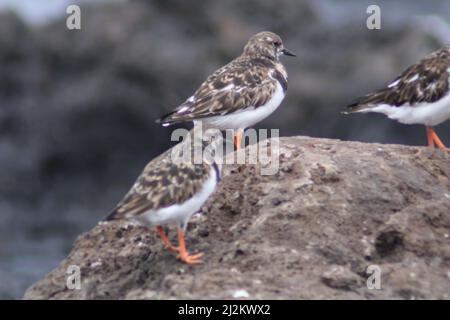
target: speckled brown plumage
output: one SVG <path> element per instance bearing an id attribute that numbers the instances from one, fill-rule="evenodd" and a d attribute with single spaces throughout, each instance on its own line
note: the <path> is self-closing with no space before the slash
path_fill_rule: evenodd
<path id="1" fill-rule="evenodd" d="M 178 203 L 183 203 L 199 191 L 203 183 L 209 176 L 211 166 L 208 164 L 193 164 L 188 162 L 176 164 L 168 160 L 156 163 L 151 162 L 147 165 L 130 190 L 109 215 L 107 220 L 128 218 L 132 218 L 147 211 L 160 209 Z"/>
<path id="2" fill-rule="evenodd" d="M 105 220 L 117 220 L 126 219 L 150 227 L 155 226 L 165 248 L 177 254 L 177 258 L 183 262 L 191 265 L 201 263 L 202 253 L 190 254 L 187 249 L 185 239 L 185 231 L 190 218 L 194 213 L 200 210 L 202 206 L 213 193 L 220 179 L 220 168 L 216 161 L 216 150 L 223 145 L 223 139 L 215 138 L 198 134 L 194 128 L 189 136 L 185 136 L 183 141 L 151 161 L 144 169 L 130 190 Z M 179 246 L 174 246 L 161 225 L 178 223 L 177 237 Z M 198 152 L 197 147 L 201 147 L 201 153 Z"/>
<path id="3" fill-rule="evenodd" d="M 274 94 L 278 81 L 285 92 L 287 88 L 287 72 L 279 60 L 280 54 L 294 55 L 284 48 L 280 37 L 272 32 L 262 32 L 253 36 L 246 45 L 243 52 L 239 57 L 210 75 L 192 96 L 172 112 L 157 120 L 165 125 L 172 124 L 178 122 L 226 115 L 250 108 L 257 108 L 266 104 Z"/>
<path id="4" fill-rule="evenodd" d="M 381 104 L 385 104 L 398 107 L 399 106 L 408 105 L 414 107 L 414 105 L 422 102 L 429 103 L 439 100 L 449 92 L 450 60 L 450 46 L 448 46 L 432 53 L 417 63 L 411 66 L 407 69 L 389 85 L 385 88 L 368 94 L 355 102 L 347 106 L 347 112 L 356 112 L 362 109 L 369 108 Z"/>

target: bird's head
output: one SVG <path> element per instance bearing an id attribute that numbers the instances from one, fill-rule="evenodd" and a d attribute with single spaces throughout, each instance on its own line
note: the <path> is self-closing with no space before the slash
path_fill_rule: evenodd
<path id="1" fill-rule="evenodd" d="M 244 54 L 250 57 L 264 57 L 276 60 L 278 60 L 281 55 L 293 56 L 295 57 L 296 55 L 284 47 L 281 38 L 277 34 L 268 31 L 264 31 L 256 34 L 251 37 L 248 42 L 244 48 Z"/>

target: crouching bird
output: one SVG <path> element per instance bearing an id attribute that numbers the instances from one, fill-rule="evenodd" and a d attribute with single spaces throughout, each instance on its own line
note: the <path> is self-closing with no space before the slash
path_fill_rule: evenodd
<path id="1" fill-rule="evenodd" d="M 449 85 L 450 69 L 450 45 L 432 53 L 407 69 L 386 87 L 380 90 L 370 93 L 347 106 L 347 110 L 342 113 L 367 112 L 376 112 L 384 114 L 390 118 L 404 124 L 422 124 L 426 126 L 428 146 L 437 147 L 443 150 L 448 150 L 443 143 L 434 130 L 433 127 L 449 119 L 450 119 L 450 89 Z"/>
<path id="2" fill-rule="evenodd" d="M 185 241 L 185 232 L 188 221 L 193 214 L 198 211 L 215 189 L 220 179 L 220 168 L 213 159 L 211 162 L 203 161 L 200 165 L 189 162 L 173 162 L 168 157 L 158 162 L 152 161 L 147 165 L 130 190 L 105 220 L 128 219 L 150 227 L 155 227 L 165 247 L 170 250 L 178 253 L 177 258 L 188 264 L 194 264 L 201 263 L 202 253 L 191 254 L 187 251 Z M 178 225 L 178 246 L 172 245 L 162 226 L 162 225 L 173 223 Z"/>

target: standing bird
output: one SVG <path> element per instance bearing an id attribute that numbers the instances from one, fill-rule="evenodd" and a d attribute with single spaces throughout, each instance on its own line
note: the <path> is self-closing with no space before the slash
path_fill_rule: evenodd
<path id="1" fill-rule="evenodd" d="M 375 92 L 367 94 L 356 102 L 349 105 L 344 113 L 363 112 L 377 112 L 385 114 L 391 119 L 396 120 L 404 124 L 422 124 L 426 126 L 428 145 L 432 147 L 436 146 L 442 150 L 446 150 L 446 148 L 432 127 L 450 119 L 450 89 L 449 85 L 450 69 L 450 45 L 439 50 L 432 53 L 417 63 L 408 68 L 387 87 Z"/>
<path id="2" fill-rule="evenodd" d="M 214 191 L 217 184 L 220 180 L 220 168 L 213 160 L 210 164 L 205 161 L 200 164 L 194 164 L 190 162 L 182 162 L 178 163 L 172 162 L 169 157 L 159 161 L 152 161 L 147 165 L 130 190 L 105 220 L 129 219 L 150 227 L 155 226 L 166 248 L 172 251 L 178 252 L 177 258 L 188 264 L 194 264 L 201 263 L 202 252 L 192 255 L 188 253 L 185 243 L 185 232 L 187 224 L 192 214 L 198 211 L 208 198 Z M 178 247 L 172 246 L 162 226 L 169 223 L 178 223 Z"/>
<path id="3" fill-rule="evenodd" d="M 222 130 L 235 129 L 234 140 L 235 148 L 240 148 L 244 129 L 264 119 L 277 109 L 286 94 L 288 77 L 285 68 L 279 59 L 281 55 L 296 56 L 284 47 L 281 38 L 274 33 L 265 31 L 252 36 L 246 45 L 242 54 L 237 58 L 216 71 L 206 79 L 192 96 L 172 112 L 156 121 L 164 126 L 185 121 L 202 121 L 206 128 L 214 128 Z"/>

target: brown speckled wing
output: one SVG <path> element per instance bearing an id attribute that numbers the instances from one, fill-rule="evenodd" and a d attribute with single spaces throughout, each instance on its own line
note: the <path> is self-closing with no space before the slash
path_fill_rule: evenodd
<path id="1" fill-rule="evenodd" d="M 450 58 L 449 46 L 433 53 L 416 64 L 408 68 L 387 87 L 367 95 L 347 107 L 349 112 L 352 112 L 382 104 L 387 104 L 393 106 L 401 106 L 407 104 L 413 106 L 418 103 L 425 102 L 434 102 L 440 99 L 449 92 Z"/>
<path id="2" fill-rule="evenodd" d="M 182 203 L 190 198 L 199 191 L 202 186 L 204 181 L 209 177 L 210 171 L 209 165 L 205 164 L 195 164 L 187 163 L 175 164 L 167 160 L 156 167 L 153 163 L 149 163 L 130 190 L 111 213 L 106 220 L 129 218 L 134 217 L 149 210 L 153 210 L 163 208 L 178 203 Z"/>
<path id="3" fill-rule="evenodd" d="M 174 111 L 160 119 L 159 122 L 167 124 L 229 114 L 241 110 L 252 107 L 257 108 L 265 104 L 275 92 L 278 79 L 284 80 L 283 87 L 287 84 L 285 78 L 275 67 L 274 62 L 266 59 L 247 59 L 240 57 L 213 73 L 198 89 L 193 96 L 188 99 Z"/>

